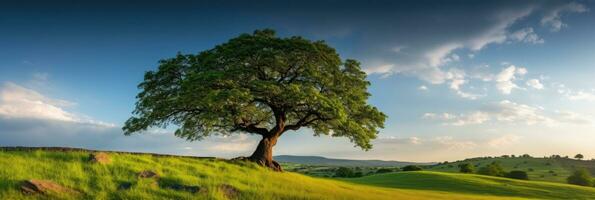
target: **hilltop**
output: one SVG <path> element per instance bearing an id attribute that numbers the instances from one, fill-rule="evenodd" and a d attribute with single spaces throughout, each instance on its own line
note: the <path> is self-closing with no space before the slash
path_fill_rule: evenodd
<path id="1" fill-rule="evenodd" d="M 376 199 L 500 199 L 523 198 L 551 198 L 556 197 L 549 194 L 540 195 L 529 192 L 537 189 L 554 193 L 558 191 L 568 191 L 560 195 L 571 194 L 571 198 L 580 199 L 595 194 L 595 188 L 580 187 L 563 184 L 549 184 L 504 179 L 515 192 L 501 193 L 483 193 L 470 189 L 492 187 L 488 182 L 471 182 L 459 188 L 459 182 L 439 180 L 444 176 L 451 176 L 450 173 L 433 172 L 434 177 L 428 177 L 427 172 L 389 173 L 385 180 L 397 180 L 389 176 L 409 176 L 407 183 L 417 187 L 410 187 L 397 184 L 376 184 L 368 179 L 382 176 L 372 176 L 359 179 L 329 179 L 312 177 L 290 172 L 275 172 L 250 163 L 212 158 L 204 158 L 118 152 L 106 152 L 112 162 L 105 164 L 101 164 L 89 162 L 90 151 L 78 150 L 55 151 L 51 150 L 12 150 L 0 149 L 0 199 L 45 199 L 44 195 L 26 195 L 20 191 L 21 184 L 26 180 L 35 179 L 52 181 L 78 193 L 74 195 L 58 195 L 50 197 L 61 199 Z M 141 173 L 148 170 L 158 175 L 141 178 Z M 453 188 L 436 187 L 437 183 L 448 185 Z"/>

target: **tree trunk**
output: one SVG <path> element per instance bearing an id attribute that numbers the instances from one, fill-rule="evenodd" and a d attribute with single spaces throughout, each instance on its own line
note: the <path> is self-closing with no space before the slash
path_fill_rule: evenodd
<path id="1" fill-rule="evenodd" d="M 281 167 L 277 162 L 273 160 L 272 151 L 272 150 L 276 143 L 279 136 L 274 136 L 270 137 L 263 137 L 263 138 L 259 143 L 256 149 L 253 154 L 249 157 L 250 160 L 259 164 L 259 165 L 267 167 L 275 171 L 282 171 Z"/>

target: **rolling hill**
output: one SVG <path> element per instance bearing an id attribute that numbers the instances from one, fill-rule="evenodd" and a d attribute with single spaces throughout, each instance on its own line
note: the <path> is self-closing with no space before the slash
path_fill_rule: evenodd
<path id="1" fill-rule="evenodd" d="M 587 199 L 595 194 L 595 188 L 581 187 L 563 184 L 533 182 L 469 175 L 464 175 L 461 180 L 453 173 L 431 172 L 412 172 L 370 176 L 357 179 L 333 179 L 317 178 L 289 172 L 280 173 L 271 171 L 250 163 L 212 158 L 202 158 L 116 152 L 106 152 L 111 162 L 103 164 L 90 162 L 89 158 L 90 152 L 82 150 L 55 151 L 41 150 L 12 150 L 0 149 L 0 199 L 78 199 L 372 199 L 376 200 L 387 199 L 519 199 L 527 198 L 554 199 L 564 195 L 569 198 L 578 199 Z M 60 185 L 74 192 L 62 194 L 26 194 L 21 191 L 24 181 L 32 179 L 49 181 Z M 504 192 L 488 191 L 490 187 Z"/>
<path id="2" fill-rule="evenodd" d="M 469 163 L 475 166 L 476 169 L 493 162 L 499 162 L 505 171 L 518 170 L 527 172 L 530 180 L 549 181 L 551 182 L 566 183 L 566 178 L 575 170 L 581 168 L 589 170 L 591 174 L 595 174 L 595 161 L 591 160 L 586 161 L 584 160 L 579 160 L 564 158 L 543 158 L 521 157 L 492 157 L 488 158 L 473 158 L 455 162 L 447 163 L 442 163 L 437 165 L 427 166 L 426 170 L 444 172 L 458 172 L 458 165 L 462 163 Z"/>
<path id="3" fill-rule="evenodd" d="M 361 160 L 339 159 L 327 158 L 319 156 L 305 156 L 283 155 L 275 156 L 274 155 L 274 159 L 279 162 L 294 163 L 306 165 L 329 166 L 335 166 L 358 167 L 397 167 L 409 165 L 430 165 L 436 163 L 419 163 L 411 162 L 395 161 L 373 160 Z"/>

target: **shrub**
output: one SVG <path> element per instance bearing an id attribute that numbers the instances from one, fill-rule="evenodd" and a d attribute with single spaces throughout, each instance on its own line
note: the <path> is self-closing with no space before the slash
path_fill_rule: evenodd
<path id="1" fill-rule="evenodd" d="M 527 173 L 525 171 L 515 170 L 513 171 L 509 171 L 511 172 L 506 173 L 505 177 L 509 178 L 525 180 L 529 180 Z"/>
<path id="2" fill-rule="evenodd" d="M 580 170 L 575 171 L 572 175 L 567 178 L 567 182 L 570 184 L 585 186 L 591 186 L 592 184 L 591 176 L 589 173 L 589 172 L 584 169 L 578 169 Z"/>
<path id="3" fill-rule="evenodd" d="M 493 176 L 502 176 L 504 175 L 504 171 L 500 164 L 496 162 L 492 162 L 492 163 L 481 168 L 478 171 L 479 174 Z"/>
<path id="4" fill-rule="evenodd" d="M 421 171 L 422 169 L 421 167 L 414 165 L 409 165 L 404 167 L 403 166 L 402 171 Z"/>
<path id="5" fill-rule="evenodd" d="M 459 167 L 459 171 L 463 173 L 473 173 L 475 170 L 474 166 L 469 163 L 462 163 L 464 164 L 459 164 L 458 167 Z"/>
<path id="6" fill-rule="evenodd" d="M 356 172 L 355 172 L 352 177 L 362 177 L 363 175 L 364 174 L 360 171 Z"/>
<path id="7" fill-rule="evenodd" d="M 378 173 L 388 173 L 393 172 L 393 170 L 388 168 L 383 168 L 379 169 L 375 172 Z"/>
<path id="8" fill-rule="evenodd" d="M 351 168 L 343 167 L 339 167 L 335 172 L 335 177 L 352 177 L 354 176 L 354 172 Z"/>

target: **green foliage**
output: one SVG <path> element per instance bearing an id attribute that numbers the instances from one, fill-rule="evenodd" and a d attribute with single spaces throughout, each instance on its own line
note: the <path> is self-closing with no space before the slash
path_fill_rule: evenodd
<path id="1" fill-rule="evenodd" d="M 339 167 L 335 172 L 335 177 L 341 177 L 343 178 L 352 177 L 354 176 L 354 172 L 351 168 L 343 167 Z"/>
<path id="2" fill-rule="evenodd" d="M 472 164 L 468 163 L 463 163 L 458 165 L 459 169 L 460 172 L 465 173 L 473 173 L 475 171 L 475 167 Z"/>
<path id="3" fill-rule="evenodd" d="M 501 165 L 497 162 L 493 162 L 481 168 L 478 171 L 479 174 L 493 176 L 502 176 L 505 174 L 504 170 Z"/>
<path id="4" fill-rule="evenodd" d="M 524 180 L 529 180 L 528 174 L 524 171 L 517 170 L 513 170 L 505 174 L 505 177 L 510 178 Z"/>
<path id="5" fill-rule="evenodd" d="M 421 167 L 414 165 L 409 165 L 404 167 L 403 166 L 402 171 L 421 171 L 422 169 Z"/>
<path id="6" fill-rule="evenodd" d="M 580 170 L 576 170 L 572 175 L 567 178 L 567 182 L 570 184 L 585 186 L 591 186 L 592 184 L 592 178 L 590 174 L 587 170 L 583 169 L 578 169 Z"/>
<path id="7" fill-rule="evenodd" d="M 376 173 L 388 173 L 393 172 L 393 170 L 389 168 L 381 168 L 377 170 Z"/>
<path id="8" fill-rule="evenodd" d="M 148 71 L 139 87 L 141 91 L 138 95 L 134 116 L 127 120 L 123 129 L 127 135 L 146 130 L 150 127 L 163 127 L 173 124 L 178 128 L 174 134 L 188 140 L 198 140 L 213 134 L 246 133 L 277 137 L 287 130 L 297 130 L 303 127 L 312 129 L 315 135 L 331 135 L 335 137 L 347 137 L 357 146 L 368 151 L 372 146 L 370 141 L 376 137 L 379 128 L 383 128 L 386 116 L 375 107 L 366 104 L 370 94 L 366 91 L 370 84 L 366 79 L 366 74 L 361 70 L 360 63 L 354 60 L 342 60 L 334 49 L 322 41 L 311 41 L 298 36 L 283 38 L 276 37 L 274 30 L 256 30 L 253 34 L 243 34 L 213 48 L 196 54 L 178 55 L 173 58 L 161 60 L 157 71 Z"/>

